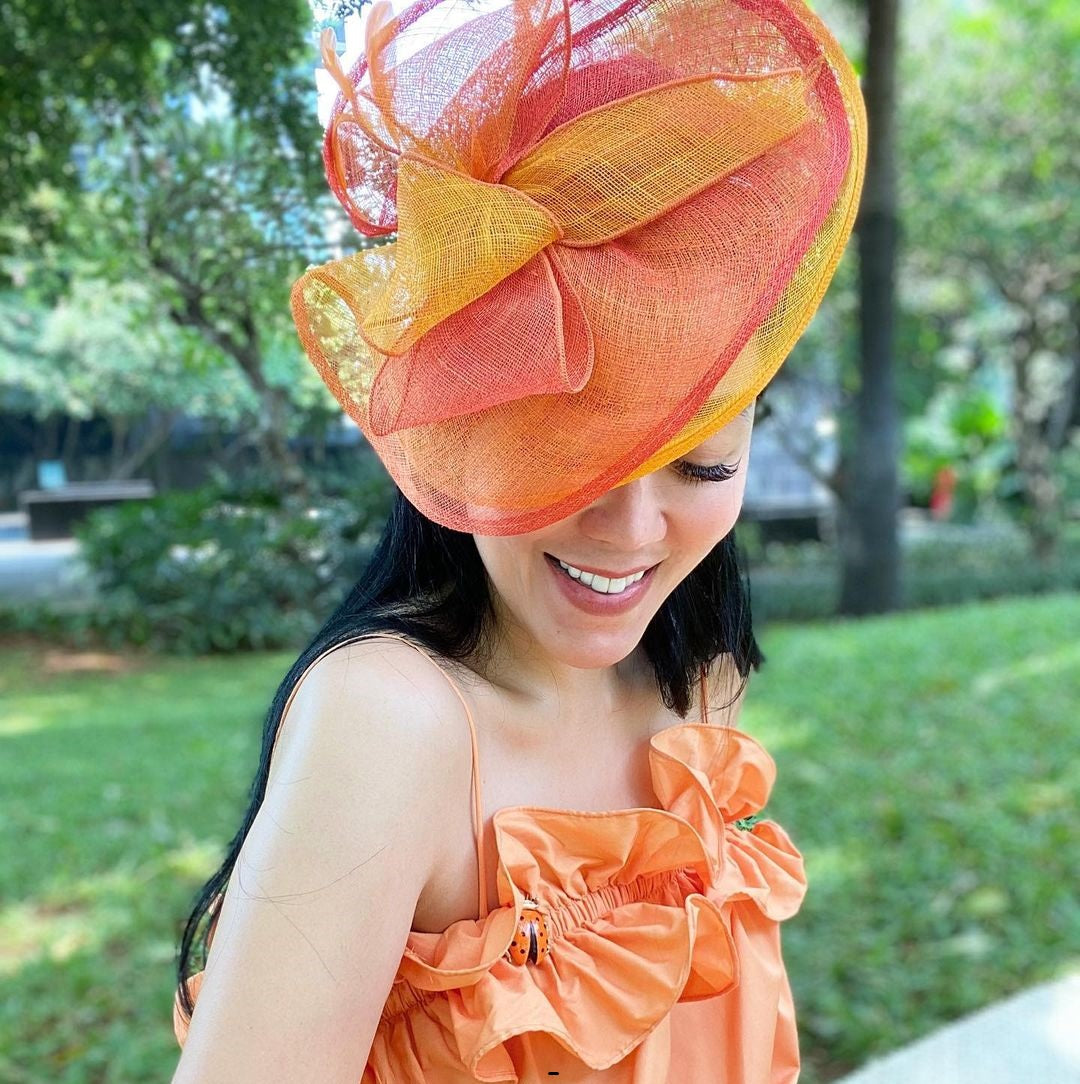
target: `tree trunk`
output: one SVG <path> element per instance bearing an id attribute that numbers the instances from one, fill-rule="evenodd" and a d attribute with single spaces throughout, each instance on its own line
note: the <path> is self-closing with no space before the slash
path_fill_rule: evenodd
<path id="1" fill-rule="evenodd" d="M 143 437 L 132 451 L 124 459 L 114 458 L 110 476 L 117 479 L 129 479 L 167 442 L 176 421 L 181 416 L 181 411 L 175 410 L 158 416 L 151 428 Z"/>
<path id="2" fill-rule="evenodd" d="M 269 384 L 264 376 L 257 334 L 252 326 L 249 330 L 249 337 L 244 344 L 234 344 L 233 356 L 259 398 L 262 408 L 252 438 L 262 463 L 273 471 L 279 478 L 283 492 L 305 497 L 309 492 L 309 484 L 299 459 L 288 445 L 287 432 L 290 404 L 287 392 L 283 389 Z"/>
<path id="3" fill-rule="evenodd" d="M 869 137 L 866 178 L 856 226 L 859 260 L 860 380 L 856 401 L 856 428 L 842 473 L 845 490 L 840 522 L 842 572 L 840 611 L 849 614 L 879 613 L 897 608 L 900 600 L 900 558 L 897 519 L 899 503 L 899 421 L 893 369 L 896 248 L 899 233 L 896 188 L 895 81 L 899 0 L 869 0 L 865 96 Z"/>
<path id="4" fill-rule="evenodd" d="M 183 303 L 171 308 L 171 317 L 178 325 L 196 329 L 236 363 L 259 399 L 261 409 L 257 424 L 251 437 L 262 462 L 278 474 L 283 492 L 304 496 L 309 493 L 309 485 L 299 459 L 290 449 L 287 439 L 287 426 L 290 410 L 288 394 L 284 389 L 270 385 L 265 378 L 260 338 L 254 316 L 249 306 L 244 303 L 237 317 L 235 331 L 224 328 L 208 316 L 204 304 L 206 297 L 199 284 L 192 281 L 165 255 L 156 251 L 151 260 L 152 266 L 169 277 L 180 292 Z"/>
<path id="5" fill-rule="evenodd" d="M 129 429 L 129 419 L 123 415 L 117 414 L 111 414 L 107 416 L 111 435 L 108 476 L 113 478 L 120 477 L 117 472 L 125 451 Z"/>
<path id="6" fill-rule="evenodd" d="M 1047 440 L 1053 452 L 1060 452 L 1070 440 L 1073 430 L 1080 427 L 1080 294 L 1073 299 L 1070 307 L 1071 339 L 1071 355 L 1068 362 L 1069 366 L 1064 391 L 1057 403 L 1052 406 L 1047 428 Z"/>
<path id="7" fill-rule="evenodd" d="M 54 460 L 59 458 L 60 440 L 60 425 L 64 416 L 55 412 L 48 415 L 38 433 L 39 438 L 36 443 L 35 456 L 36 460 Z"/>
<path id="8" fill-rule="evenodd" d="M 65 471 L 68 477 L 72 476 L 72 467 L 78 459 L 78 449 L 79 437 L 82 423 L 79 418 L 68 415 L 65 418 L 65 429 L 63 441 L 59 457 L 64 465 Z"/>
<path id="9" fill-rule="evenodd" d="M 1014 347 L 1013 366 L 1014 400 L 1011 419 L 1018 471 L 1025 505 L 1024 518 L 1034 557 L 1042 564 L 1049 564 L 1055 556 L 1061 525 L 1060 488 L 1054 473 L 1054 450 L 1051 444 L 1046 406 L 1032 387 L 1032 368 L 1037 346 L 1035 320 L 1031 319 L 1026 333 L 1018 335 Z"/>

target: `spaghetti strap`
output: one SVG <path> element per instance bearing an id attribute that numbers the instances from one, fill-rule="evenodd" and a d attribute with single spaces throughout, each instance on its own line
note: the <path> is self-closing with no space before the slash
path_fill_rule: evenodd
<path id="1" fill-rule="evenodd" d="M 484 844 L 484 829 L 478 744 L 475 722 L 467 700 L 456 683 L 430 652 L 402 634 L 388 631 L 380 631 L 378 635 L 398 639 L 425 655 L 444 675 L 463 705 L 467 717 L 470 735 L 472 766 L 472 800 L 474 831 L 477 855 L 477 877 L 479 917 L 484 918 L 489 911 Z"/>
<path id="2" fill-rule="evenodd" d="M 706 666 L 702 665 L 700 673 L 700 707 L 701 721 L 702 725 L 709 725 L 707 701 Z"/>
<path id="3" fill-rule="evenodd" d="M 300 685 L 318 660 L 340 647 L 367 639 L 378 637 L 387 637 L 400 640 L 427 657 L 444 675 L 464 707 L 469 727 L 471 750 L 471 770 L 473 823 L 477 857 L 477 881 L 479 917 L 484 918 L 489 910 L 486 874 L 483 813 L 477 732 L 475 722 L 467 700 L 458 685 L 430 651 L 420 646 L 402 633 L 381 630 L 338 643 L 315 658 L 303 672 L 291 691 L 282 712 L 284 718 Z M 707 669 L 703 665 L 700 672 L 700 720 L 703 725 L 710 726 L 707 702 Z M 280 723 L 273 742 L 275 748 L 281 731 Z"/>

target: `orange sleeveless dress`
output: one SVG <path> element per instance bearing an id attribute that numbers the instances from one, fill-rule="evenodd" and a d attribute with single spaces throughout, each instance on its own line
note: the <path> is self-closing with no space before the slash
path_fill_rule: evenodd
<path id="1" fill-rule="evenodd" d="M 661 807 L 589 812 L 533 807 L 506 807 L 492 815 L 498 858 L 498 904 L 490 910 L 487 901 L 476 729 L 467 700 L 446 670 L 442 670 L 466 709 L 472 746 L 473 810 L 482 918 L 458 920 L 441 933 L 411 931 L 359 1084 L 533 1084 L 555 1080 L 562 1084 L 793 1084 L 800 1064 L 792 998 L 781 955 L 779 922 L 796 913 L 807 889 L 802 858 L 784 831 L 772 821 L 753 819 L 767 801 L 776 774 L 773 760 L 757 742 L 737 729 L 709 725 L 702 677 L 703 722 L 674 725 L 649 739 L 652 786 Z M 547 955 L 511 958 L 521 921 L 541 914 Z M 189 1029 L 176 993 L 173 1016 L 176 1038 L 182 1047 Z M 194 999 L 204 973 L 200 971 L 186 981 Z M 404 637 L 399 637 L 440 665 L 430 653 Z"/>

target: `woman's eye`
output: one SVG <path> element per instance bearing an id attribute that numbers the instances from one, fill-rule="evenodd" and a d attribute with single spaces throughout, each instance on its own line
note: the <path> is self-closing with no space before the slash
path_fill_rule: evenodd
<path id="1" fill-rule="evenodd" d="M 691 463 L 681 460 L 676 460 L 673 465 L 677 472 L 687 480 L 693 482 L 725 481 L 730 479 L 736 474 L 741 461 L 730 464 L 700 465 Z"/>

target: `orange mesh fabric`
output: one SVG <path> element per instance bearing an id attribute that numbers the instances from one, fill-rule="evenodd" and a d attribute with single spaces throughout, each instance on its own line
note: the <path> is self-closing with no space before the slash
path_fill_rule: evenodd
<path id="1" fill-rule="evenodd" d="M 852 228 L 865 169 L 865 113 L 854 73 L 833 37 L 800 0 L 523 0 L 476 9 L 460 26 L 460 0 L 420 0 L 395 19 L 382 3 L 369 16 L 366 53 L 346 77 L 327 42 L 323 52 L 341 87 L 323 150 L 331 186 L 358 229 L 387 243 L 308 270 L 293 288 L 293 312 L 307 354 L 408 498 L 430 518 L 454 529 L 494 535 L 531 531 L 575 512 L 609 489 L 668 463 L 736 415 L 773 376 L 819 305 Z"/>

